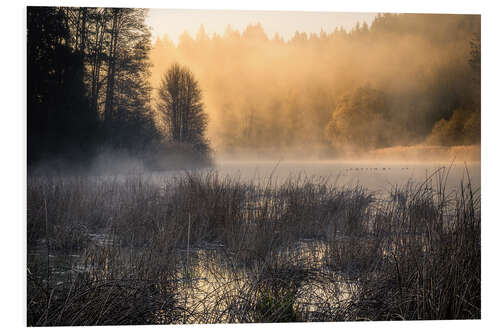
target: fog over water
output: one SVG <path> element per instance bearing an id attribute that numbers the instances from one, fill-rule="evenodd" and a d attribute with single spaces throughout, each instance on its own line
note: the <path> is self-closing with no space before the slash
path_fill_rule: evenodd
<path id="1" fill-rule="evenodd" d="M 250 162 L 236 161 L 219 161 L 215 169 L 222 176 L 237 177 L 245 181 L 267 181 L 270 177 L 278 184 L 291 178 L 310 179 L 320 181 L 324 180 L 342 186 L 351 186 L 360 185 L 371 191 L 388 191 L 395 185 L 402 186 L 410 182 L 423 182 L 439 169 L 443 167 L 448 175 L 446 183 L 450 188 L 460 184 L 461 179 L 467 182 L 467 169 L 474 187 L 480 186 L 481 180 L 480 163 L 468 163 L 465 170 L 465 164 L 447 164 L 434 162 L 422 163 L 389 162 L 309 161 L 254 161 Z M 435 184 L 435 178 L 431 184 Z"/>
<path id="2" fill-rule="evenodd" d="M 418 185 L 427 180 L 429 185 L 437 187 L 439 182 L 445 185 L 448 193 L 458 189 L 462 180 L 465 186 L 470 181 L 474 190 L 480 189 L 481 183 L 481 162 L 409 162 L 399 161 L 389 162 L 371 161 L 305 160 L 218 160 L 212 168 L 206 168 L 194 172 L 206 173 L 215 172 L 222 179 L 228 178 L 232 180 L 264 186 L 278 186 L 288 181 L 297 182 L 325 183 L 334 184 L 339 187 L 352 188 L 356 186 L 360 186 L 376 194 L 387 194 L 396 187 L 403 187 L 409 184 Z M 153 179 L 161 185 L 173 177 L 185 176 L 187 171 L 153 172 Z"/>

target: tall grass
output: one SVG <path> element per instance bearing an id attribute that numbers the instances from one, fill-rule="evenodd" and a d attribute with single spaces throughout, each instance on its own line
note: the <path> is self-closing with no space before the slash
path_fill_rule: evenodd
<path id="1" fill-rule="evenodd" d="M 454 190 L 446 189 L 446 170 L 439 171 L 420 185 L 411 183 L 378 197 L 360 187 L 340 188 L 324 179 L 296 177 L 279 184 L 271 180 L 264 182 L 245 182 L 211 172 L 186 174 L 160 180 L 145 176 L 107 177 L 28 177 L 28 326 L 184 323 L 317 321 L 480 318 L 480 193 L 467 181 Z"/>

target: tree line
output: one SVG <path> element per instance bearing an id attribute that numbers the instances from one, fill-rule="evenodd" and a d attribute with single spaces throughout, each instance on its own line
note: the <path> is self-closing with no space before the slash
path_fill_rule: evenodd
<path id="1" fill-rule="evenodd" d="M 105 151 L 122 151 L 139 159 L 151 168 L 160 169 L 169 164 L 182 167 L 188 163 L 207 164 L 210 160 L 211 145 L 222 153 L 236 151 L 280 152 L 293 149 L 303 156 L 313 153 L 332 156 L 345 150 L 362 150 L 423 143 L 442 145 L 476 144 L 480 142 L 480 17 L 475 15 L 380 14 L 371 25 L 359 24 L 349 32 L 341 28 L 330 33 L 308 34 L 298 32 L 287 42 L 278 35 L 268 38 L 261 25 L 250 25 L 241 33 L 228 27 L 223 35 L 208 35 L 202 26 L 194 38 L 184 32 L 176 46 L 165 36 L 151 45 L 151 33 L 145 23 L 146 9 L 113 8 L 27 7 L 28 166 L 47 160 L 62 160 L 84 166 Z"/>
<path id="2" fill-rule="evenodd" d="M 206 102 L 211 121 L 208 130 L 210 139 L 218 152 L 230 154 L 244 151 L 275 154 L 285 152 L 298 157 L 309 156 L 330 157 L 348 150 L 367 150 L 401 145 L 408 146 L 419 144 L 452 146 L 457 145 L 472 145 L 480 143 L 480 15 L 379 14 L 371 24 L 361 23 L 349 31 L 342 28 L 314 33 L 297 32 L 287 41 L 278 34 L 273 36 L 267 35 L 263 26 L 253 23 L 240 32 L 228 25 L 223 34 L 209 33 L 201 26 L 196 34 L 182 33 L 176 44 L 165 35 L 155 41 L 151 53 L 154 71 L 152 77 L 153 85 L 159 86 L 162 72 L 173 63 L 181 60 L 196 72 L 207 96 Z"/>
<path id="3" fill-rule="evenodd" d="M 190 156 L 189 160 L 207 163 L 209 159 L 209 147 L 204 135 L 204 127 L 207 121 L 201 100 L 201 92 L 193 75 L 187 67 L 175 67 L 183 76 L 183 80 L 175 83 L 179 89 L 185 86 L 188 92 L 187 96 L 173 96 L 174 100 L 182 100 L 184 104 L 175 106 L 171 111 L 168 104 L 162 111 L 164 116 L 157 121 L 152 100 L 150 52 L 151 48 L 151 33 L 145 22 L 147 9 L 113 8 L 27 7 L 27 64 L 28 166 L 33 165 L 41 161 L 53 159 L 84 166 L 95 156 L 105 151 L 123 151 L 142 160 L 152 168 L 164 168 L 166 160 L 159 164 L 158 155 L 167 156 L 174 145 L 183 145 L 182 151 L 176 150 L 177 154 L 182 152 Z M 180 137 L 175 133 L 162 131 L 162 124 L 170 121 L 169 112 L 188 113 L 190 118 L 183 118 L 184 129 L 192 123 L 195 128 L 189 136 Z"/>

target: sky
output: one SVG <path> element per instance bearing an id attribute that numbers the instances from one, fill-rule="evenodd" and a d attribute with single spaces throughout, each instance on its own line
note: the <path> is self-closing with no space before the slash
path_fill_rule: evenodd
<path id="1" fill-rule="evenodd" d="M 180 35 L 186 30 L 194 37 L 203 23 L 206 32 L 211 36 L 214 32 L 222 36 L 228 24 L 234 29 L 242 31 L 250 24 L 260 23 L 268 37 L 272 38 L 277 31 L 285 40 L 292 38 L 296 31 L 310 33 L 318 33 L 322 30 L 326 32 L 331 32 L 337 27 L 343 26 L 346 30 L 350 30 L 358 22 L 366 22 L 370 25 L 377 13 L 355 13 L 321 12 L 275 11 L 251 11 L 219 10 L 193 10 L 171 9 L 150 9 L 146 23 L 152 28 L 153 40 L 168 33 L 169 39 L 177 43 Z"/>

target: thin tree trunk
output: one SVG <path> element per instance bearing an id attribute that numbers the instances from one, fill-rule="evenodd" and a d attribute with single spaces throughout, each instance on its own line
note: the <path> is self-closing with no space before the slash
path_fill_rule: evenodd
<path id="1" fill-rule="evenodd" d="M 114 7 L 113 12 L 113 19 L 111 35 L 111 39 L 108 63 L 107 88 L 106 91 L 105 107 L 104 114 L 106 127 L 109 128 L 112 118 L 114 93 L 115 75 L 116 51 L 118 37 L 119 31 L 118 24 L 119 26 L 119 17 L 120 9 Z"/>
<path id="2" fill-rule="evenodd" d="M 95 48 L 94 46 L 95 52 L 94 57 L 92 81 L 91 102 L 91 106 L 93 111 L 97 114 L 99 110 L 98 104 L 100 87 L 100 71 L 102 62 L 103 48 L 104 37 L 105 27 L 105 21 L 102 16 L 96 23 L 96 27 Z M 106 8 L 102 13 L 103 17 L 106 13 Z"/>
<path id="3" fill-rule="evenodd" d="M 87 14 L 87 8 L 83 7 L 82 9 L 81 7 L 80 29 L 79 38 L 80 38 L 79 45 L 79 50 L 82 55 L 84 55 L 86 42 L 86 36 L 87 28 L 86 30 Z"/>

